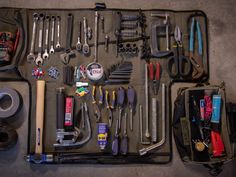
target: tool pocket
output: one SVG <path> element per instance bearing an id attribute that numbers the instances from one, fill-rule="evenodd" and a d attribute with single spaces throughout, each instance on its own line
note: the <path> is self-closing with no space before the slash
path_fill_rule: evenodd
<path id="1" fill-rule="evenodd" d="M 2 8 L 0 12 L 0 71 L 2 71 L 12 69 L 19 65 L 21 59 L 23 59 L 25 50 L 26 48 L 27 37 L 25 32 L 26 26 L 26 14 L 24 9 L 18 10 L 20 9 L 14 9 Z"/>
<path id="2" fill-rule="evenodd" d="M 181 90 L 175 102 L 174 114 L 173 121 L 173 129 L 176 145 L 182 160 L 187 163 L 192 163 L 208 165 L 212 165 L 224 162 L 232 159 L 233 155 L 232 151 L 232 147 L 230 143 L 229 134 L 228 123 L 226 117 L 226 105 L 225 94 L 224 90 L 220 87 L 216 86 L 202 86 L 200 87 L 194 87 Z"/>

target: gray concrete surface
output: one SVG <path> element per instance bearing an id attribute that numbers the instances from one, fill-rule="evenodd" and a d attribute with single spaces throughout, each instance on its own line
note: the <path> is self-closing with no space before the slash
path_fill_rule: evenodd
<path id="1" fill-rule="evenodd" d="M 236 32 L 235 34 L 236 20 L 235 18 L 236 14 L 236 0 L 218 0 L 212 1 L 200 0 L 196 1 L 192 0 L 182 0 L 178 1 L 168 0 L 163 1 L 151 0 L 145 1 L 139 0 L 133 1 L 121 0 L 117 1 L 113 0 L 102 0 L 111 8 L 141 8 L 145 9 L 152 8 L 164 9 L 185 10 L 200 9 L 206 12 L 209 19 L 209 26 L 210 80 L 213 83 L 218 83 L 221 81 L 226 81 L 227 100 L 236 102 L 236 93 L 235 89 L 236 84 L 235 80 L 236 76 L 235 67 L 236 69 L 236 63 L 235 58 L 236 52 L 235 48 L 236 44 Z M 37 176 L 46 177 L 59 176 L 57 177 L 88 176 L 95 176 L 112 177 L 121 176 L 128 177 L 135 176 L 139 177 L 154 176 L 170 177 L 190 176 L 194 177 L 201 176 L 209 176 L 207 172 L 203 167 L 191 165 L 186 166 L 181 162 L 174 146 L 174 152 L 172 162 L 166 165 L 115 165 L 117 166 L 98 165 L 34 165 L 26 163 L 23 159 L 26 151 L 27 122 L 26 121 L 19 131 L 20 137 L 17 147 L 11 152 L 6 152 L 6 155 L 14 155 L 10 158 L 2 159 L 0 165 L 0 176 L 3 177 L 27 177 L 32 177 Z M 35 0 L 37 1 L 29 0 L 10 0 L 6 1 L 0 0 L 0 7 L 7 7 L 34 8 L 77 8 L 94 7 L 94 1 L 90 0 L 84 1 L 86 0 Z M 236 163 L 233 161 L 224 166 L 224 171 L 219 175 L 222 176 L 233 177 L 236 171 L 234 167 Z"/>

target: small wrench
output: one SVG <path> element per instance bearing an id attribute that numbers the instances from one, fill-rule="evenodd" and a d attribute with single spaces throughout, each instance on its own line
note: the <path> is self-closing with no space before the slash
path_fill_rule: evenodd
<path id="1" fill-rule="evenodd" d="M 81 51 L 82 49 L 81 38 L 81 34 L 82 24 L 83 23 L 79 22 L 79 32 L 78 41 L 76 45 L 76 49 L 77 51 Z"/>
<path id="2" fill-rule="evenodd" d="M 83 17 L 84 31 L 84 44 L 82 50 L 83 50 L 83 54 L 86 55 L 89 53 L 90 49 L 89 48 L 87 34 L 87 21 L 85 17 Z"/>
<path id="3" fill-rule="evenodd" d="M 45 18 L 46 23 L 45 38 L 45 48 L 43 56 L 43 59 L 47 59 L 49 55 L 48 52 L 48 44 L 49 30 L 49 26 L 50 16 L 47 15 Z"/>
<path id="4" fill-rule="evenodd" d="M 31 43 L 30 52 L 27 56 L 27 61 L 30 62 L 31 60 L 35 60 L 34 50 L 35 42 L 36 31 L 38 18 L 38 14 L 36 13 L 34 13 L 33 16 L 33 23 L 32 38 Z"/>
<path id="5" fill-rule="evenodd" d="M 59 16 L 58 15 L 56 20 L 57 22 L 57 40 L 56 47 L 57 49 L 61 48 L 60 41 L 60 25 L 61 17 Z"/>
<path id="6" fill-rule="evenodd" d="M 43 50 L 42 46 L 43 42 L 43 32 L 44 18 L 44 14 L 40 14 L 39 17 L 39 37 L 38 50 L 38 54 L 36 59 L 35 60 L 36 65 L 43 64 L 43 60 L 42 55 Z"/>
<path id="7" fill-rule="evenodd" d="M 148 94 L 149 96 L 148 92 L 149 88 L 148 87 L 148 64 L 145 64 L 145 102 L 146 106 L 145 104 L 146 109 L 145 112 L 146 115 L 145 120 L 146 120 L 145 127 L 146 125 L 145 132 L 145 136 L 146 138 L 150 138 L 149 125 L 149 98 Z"/>
<path id="8" fill-rule="evenodd" d="M 54 34 L 55 22 L 55 18 L 56 20 L 55 16 L 52 16 L 51 19 L 51 34 L 50 49 L 50 54 L 54 54 L 55 53 L 54 48 Z"/>

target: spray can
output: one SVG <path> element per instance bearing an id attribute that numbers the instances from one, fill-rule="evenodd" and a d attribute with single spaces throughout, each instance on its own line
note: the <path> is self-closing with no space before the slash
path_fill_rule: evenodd
<path id="1" fill-rule="evenodd" d="M 220 122 L 221 112 L 221 95 L 213 95 L 212 104 L 213 102 L 213 110 L 211 120 L 212 123 L 214 123 L 218 124 Z"/>

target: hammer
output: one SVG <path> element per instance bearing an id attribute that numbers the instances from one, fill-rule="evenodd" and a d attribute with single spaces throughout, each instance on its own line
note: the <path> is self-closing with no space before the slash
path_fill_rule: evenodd
<path id="1" fill-rule="evenodd" d="M 36 83 L 36 136 L 35 153 L 33 154 L 29 154 L 26 159 L 27 161 L 37 163 L 53 162 L 53 155 L 51 154 L 43 154 L 43 134 L 44 116 L 44 107 L 45 89 L 45 81 L 43 80 L 37 80 Z"/>

